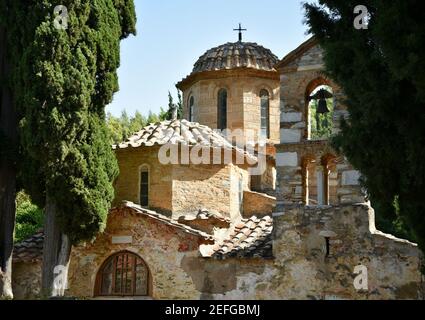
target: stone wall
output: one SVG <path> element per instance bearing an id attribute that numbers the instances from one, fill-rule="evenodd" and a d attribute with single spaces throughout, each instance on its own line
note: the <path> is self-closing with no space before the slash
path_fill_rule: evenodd
<path id="1" fill-rule="evenodd" d="M 149 169 L 149 207 L 165 213 L 171 213 L 172 209 L 172 165 L 160 165 L 158 159 L 158 153 L 159 147 L 141 147 L 136 149 L 127 149 L 115 151 L 117 158 L 120 172 L 118 177 L 114 184 L 115 194 L 115 198 L 113 202 L 113 206 L 118 206 L 123 201 L 130 201 L 139 204 L 139 198 L 140 168 L 145 164 Z"/>
<path id="2" fill-rule="evenodd" d="M 37 262 L 25 262 L 13 263 L 12 273 L 13 279 L 13 284 L 12 282 L 13 289 L 14 299 L 20 300 L 33 299 L 37 299 L 39 296 L 41 288 L 41 262 L 39 261 Z"/>
<path id="3" fill-rule="evenodd" d="M 97 237 L 96 242 L 72 248 L 68 296 L 93 298 L 97 272 L 106 259 L 117 252 L 130 251 L 140 256 L 146 263 L 150 271 L 151 280 L 149 296 L 155 299 L 230 299 L 247 300 L 270 299 L 424 299 L 423 280 L 420 272 L 422 256 L 416 245 L 378 232 L 374 226 L 374 212 L 367 203 L 323 208 L 295 207 L 273 215 L 273 259 L 247 258 L 218 260 L 200 257 L 199 247 L 206 240 L 151 218 L 125 210 L 110 214 L 105 232 Z M 15 265 L 14 276 L 15 293 L 17 298 L 33 298 L 38 291 L 41 271 L 39 263 Z M 355 269 L 359 264 L 367 268 L 367 290 L 358 290 L 354 287 Z M 131 242 L 126 244 L 112 244 L 112 236 L 131 236 Z M 330 245 L 327 250 L 326 239 Z"/>
<path id="4" fill-rule="evenodd" d="M 275 157 L 275 150 L 273 150 L 273 156 L 267 156 L 265 162 L 263 173 L 262 175 L 251 175 L 251 190 L 259 192 L 262 192 L 270 194 L 274 194 L 276 189 L 276 164 Z M 268 150 L 268 154 L 270 154 Z"/>
<path id="5" fill-rule="evenodd" d="M 226 165 L 162 165 L 158 159 L 158 153 L 159 147 L 142 147 L 137 149 L 127 150 L 121 150 L 116 153 L 121 173 L 115 182 L 115 199 L 112 206 L 118 206 L 123 201 L 130 201 L 139 204 L 139 184 L 140 168 L 145 165 L 149 168 L 149 207 L 165 214 L 170 215 L 177 219 L 182 215 L 197 212 L 201 209 L 219 213 L 228 218 L 237 218 L 242 213 L 242 209 L 239 192 L 239 181 L 241 181 L 242 192 L 248 190 L 249 180 L 248 170 L 243 166 L 239 167 L 232 164 Z"/>
<path id="6" fill-rule="evenodd" d="M 73 248 L 69 273 L 69 289 L 66 295 L 78 297 L 93 297 L 96 277 L 98 271 L 104 261 L 112 254 L 123 251 L 130 251 L 140 256 L 148 266 L 151 278 L 150 291 L 150 296 L 155 299 L 199 299 L 201 294 L 196 288 L 194 281 L 182 267 L 184 260 L 193 257 L 198 257 L 198 247 L 201 242 L 199 237 L 186 233 L 182 230 L 172 227 L 148 217 L 135 214 L 126 209 L 118 213 L 110 215 L 105 232 L 97 237 L 94 243 Z M 112 244 L 112 236 L 131 236 L 131 243 L 123 244 Z"/>
<path id="7" fill-rule="evenodd" d="M 373 224 L 374 215 L 373 210 L 366 204 L 350 205 L 324 209 L 303 207 L 288 210 L 283 214 L 274 214 L 274 235 L 273 246 L 274 260 L 256 259 L 229 259 L 222 261 L 206 260 L 203 269 L 207 270 L 204 281 L 211 285 L 204 287 L 203 297 L 210 299 L 235 299 L 250 300 L 273 299 L 321 299 L 353 299 L 357 300 L 392 299 L 424 299 L 423 277 L 420 272 L 422 255 L 416 245 L 376 231 Z M 367 267 L 367 290 L 357 290 L 353 284 L 357 275 L 354 268 L 359 265 Z M 326 255 L 326 236 L 330 236 L 330 254 Z M 226 273 L 227 277 L 218 283 L 213 280 L 220 278 L 221 273 Z"/>
<path id="8" fill-rule="evenodd" d="M 276 206 L 276 198 L 269 196 L 265 194 L 251 191 L 244 191 L 244 200 L 243 204 L 244 208 L 243 217 L 245 218 L 249 218 L 253 216 L 262 217 L 266 215 L 271 215 Z"/>
<path id="9" fill-rule="evenodd" d="M 277 268 L 287 270 L 281 284 L 286 286 L 286 297 L 291 298 L 305 298 L 324 299 L 328 298 L 347 299 L 414 299 L 423 298 L 422 278 L 420 270 L 422 256 L 416 245 L 381 233 L 375 229 L 373 209 L 367 204 L 331 207 L 326 209 L 302 207 L 287 209 L 282 214 L 278 213 L 274 214 L 274 235 L 275 239 L 273 249 Z M 367 268 L 368 276 L 368 290 L 356 291 L 353 283 L 355 276 L 354 269 L 357 265 L 363 265 Z M 329 242 L 328 255 L 326 251 L 326 237 Z M 285 283 L 285 277 L 290 283 Z"/>
<path id="10" fill-rule="evenodd" d="M 217 128 L 217 107 L 218 91 L 223 88 L 227 89 L 228 93 L 228 110 L 227 115 L 228 125 L 228 129 L 234 130 L 239 129 L 248 130 L 252 130 L 256 133 L 255 137 L 256 141 L 260 130 L 260 90 L 265 89 L 270 93 L 270 134 L 271 142 L 279 143 L 279 103 L 280 99 L 279 90 L 279 83 L 278 79 L 270 79 L 251 76 L 236 75 L 227 77 L 215 79 L 208 79 L 197 81 L 189 88 L 183 91 L 184 111 L 184 118 L 188 119 L 189 113 L 188 108 L 190 96 L 194 96 L 195 102 L 193 120 L 213 128 Z"/>
<path id="11" fill-rule="evenodd" d="M 173 186 L 172 197 L 173 217 L 177 219 L 181 216 L 190 213 L 195 213 L 202 209 L 209 211 L 213 213 L 218 213 L 222 216 L 233 220 L 240 216 L 243 210 L 240 201 L 239 187 L 242 187 L 242 192 L 248 189 L 248 181 L 249 179 L 247 170 L 230 164 L 226 166 L 218 165 L 187 165 L 189 166 L 177 165 L 173 166 L 172 175 Z"/>
<path id="12" fill-rule="evenodd" d="M 310 117 L 308 96 L 319 86 L 326 85 L 331 87 L 334 95 L 333 134 L 339 131 L 341 118 L 348 118 L 347 108 L 343 103 L 344 96 L 340 87 L 324 75 L 322 52 L 318 44 L 310 47 L 306 47 L 304 52 L 298 50 L 299 54 L 280 66 L 281 82 L 280 94 L 281 98 L 280 137 L 280 144 L 276 146 L 277 154 L 276 158 L 277 168 L 277 186 L 278 204 L 287 206 L 300 205 L 333 205 L 364 202 L 364 194 L 360 186 L 360 175 L 348 162 L 343 156 L 337 154 L 330 146 L 327 140 L 311 140 L 309 130 Z"/>

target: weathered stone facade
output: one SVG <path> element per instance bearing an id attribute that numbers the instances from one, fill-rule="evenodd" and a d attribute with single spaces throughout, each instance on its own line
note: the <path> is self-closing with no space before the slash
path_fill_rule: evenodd
<path id="1" fill-rule="evenodd" d="M 281 75 L 281 131 L 280 144 L 276 146 L 277 153 L 276 160 L 279 179 L 277 189 L 278 201 L 280 205 L 331 205 L 364 202 L 364 196 L 360 187 L 359 174 L 342 156 L 338 155 L 330 146 L 328 140 L 311 140 L 309 127 L 310 121 L 309 102 L 308 98 L 314 89 L 322 85 L 326 85 L 332 88 L 334 99 L 333 124 L 333 132 L 338 133 L 341 117 L 347 118 L 348 114 L 343 103 L 343 94 L 340 88 L 329 79 L 324 76 L 323 69 L 322 51 L 314 39 L 310 39 L 285 57 L 277 66 Z"/>
<path id="2" fill-rule="evenodd" d="M 213 128 L 217 128 L 217 115 L 218 91 L 223 88 L 226 88 L 228 93 L 228 108 L 227 117 L 228 129 L 233 130 L 240 130 L 241 134 L 249 130 L 255 133 L 251 139 L 257 141 L 261 123 L 260 112 L 260 91 L 265 88 L 270 94 L 270 141 L 274 143 L 279 143 L 279 124 L 280 120 L 279 103 L 279 79 L 276 71 L 273 79 L 263 78 L 259 75 L 248 75 L 243 71 L 239 71 L 238 74 L 232 73 L 223 74 L 222 78 L 199 80 L 191 86 L 183 91 L 184 111 L 184 118 L 189 119 L 188 102 L 192 96 L 195 102 L 193 121 L 201 123 Z"/>
<path id="3" fill-rule="evenodd" d="M 248 190 L 249 178 L 247 169 L 240 168 L 232 164 L 224 165 L 161 165 L 158 160 L 158 147 L 143 147 L 136 150 L 121 150 L 117 152 L 117 156 L 120 169 L 120 174 L 115 183 L 116 195 L 113 205 L 119 205 L 122 201 L 127 200 L 139 204 L 139 171 L 142 166 L 148 166 L 151 181 L 149 191 L 149 207 L 159 212 L 170 215 L 177 219 L 181 215 L 188 213 L 197 212 L 201 209 L 206 208 L 210 211 L 217 212 L 227 217 L 234 217 L 241 214 L 239 203 L 238 183 L 242 183 L 242 191 Z"/>
<path id="4" fill-rule="evenodd" d="M 332 87 L 334 98 L 334 131 L 338 130 L 340 116 L 347 117 L 341 90 L 322 74 L 323 65 L 320 47 L 312 38 L 285 57 L 276 67 L 280 73 L 281 85 L 280 90 L 269 83 L 273 96 L 280 93 L 280 144 L 267 146 L 267 170 L 261 177 L 249 176 L 249 166 L 231 163 L 215 164 L 161 164 L 158 159 L 159 149 L 167 143 L 192 148 L 201 145 L 210 148 L 225 148 L 248 159 L 259 159 L 233 146 L 222 137 L 215 136 L 209 128 L 185 121 L 151 125 L 115 148 L 120 168 L 120 175 L 115 184 L 116 196 L 105 230 L 94 242 L 77 246 L 72 249 L 67 295 L 82 298 L 99 297 L 98 282 L 106 260 L 120 252 L 133 253 L 144 262 L 148 271 L 147 298 L 159 299 L 423 299 L 422 255 L 416 245 L 376 230 L 374 212 L 365 198 L 359 181 L 360 175 L 343 156 L 336 153 L 326 140 L 312 140 L 309 134 L 309 107 L 307 99 L 316 86 L 324 84 Z M 255 70 L 243 70 L 252 73 L 251 77 L 230 78 L 240 72 L 239 55 L 233 55 L 225 62 L 216 59 L 217 55 L 208 56 L 195 65 L 197 72 L 180 84 L 185 92 L 185 100 L 194 95 L 198 104 L 194 115 L 196 119 L 214 127 L 217 89 L 226 83 L 232 100 L 229 119 L 233 128 L 249 128 L 245 121 L 244 110 L 255 113 L 258 108 L 257 99 L 250 110 L 244 99 L 245 92 L 256 93 L 257 89 L 245 89 L 262 82 L 253 73 L 274 74 L 270 65 L 271 55 L 266 53 L 265 62 Z M 39 234 L 19 247 L 14 262 L 14 285 L 17 298 L 31 298 L 38 294 L 41 250 Z M 149 210 L 140 206 L 140 170 L 143 166 L 149 170 Z M 276 197 L 252 191 L 254 185 L 264 189 L 275 181 L 273 170 L 277 166 Z M 243 63 L 252 64 L 254 55 L 248 55 Z M 362 277 L 362 289 L 355 286 L 358 276 Z M 214 143 L 206 144 L 205 136 L 213 136 Z M 259 124 L 257 115 L 252 115 L 253 123 Z M 215 65 L 219 69 L 224 65 L 230 69 L 215 70 Z M 214 79 L 203 78 L 215 73 Z M 33 248 L 30 256 L 25 248 Z"/>

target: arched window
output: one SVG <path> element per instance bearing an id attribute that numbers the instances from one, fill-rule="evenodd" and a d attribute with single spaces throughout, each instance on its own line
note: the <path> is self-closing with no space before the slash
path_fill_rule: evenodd
<path id="1" fill-rule="evenodd" d="M 327 85 L 319 85 L 314 88 L 308 96 L 309 103 L 307 112 L 308 112 L 307 140 L 323 140 L 328 139 L 331 137 L 333 130 L 333 120 L 334 104 L 333 91 L 331 87 Z"/>
<path id="2" fill-rule="evenodd" d="M 97 275 L 96 282 L 96 288 L 95 292 L 96 296 L 147 296 L 149 293 L 149 272 L 147 266 L 143 260 L 135 254 L 128 252 L 120 252 L 110 257 L 104 262 Z"/>
<path id="3" fill-rule="evenodd" d="M 149 182 L 150 184 L 149 177 L 149 168 L 146 166 L 142 166 L 140 170 L 140 206 L 144 207 L 148 207 L 149 205 Z"/>
<path id="4" fill-rule="evenodd" d="M 187 119 L 191 122 L 195 121 L 194 120 L 194 116 L 193 118 L 194 112 L 194 98 L 192 95 L 189 100 L 189 110 L 188 108 L 189 114 L 189 119 Z"/>
<path id="5" fill-rule="evenodd" d="M 225 89 L 221 89 L 218 93 L 217 123 L 217 128 L 221 130 L 227 129 L 227 90 Z"/>
<path id="6" fill-rule="evenodd" d="M 270 100 L 269 93 L 268 91 L 263 89 L 260 93 L 261 104 L 260 109 L 261 107 L 261 136 L 264 138 L 270 138 Z"/>

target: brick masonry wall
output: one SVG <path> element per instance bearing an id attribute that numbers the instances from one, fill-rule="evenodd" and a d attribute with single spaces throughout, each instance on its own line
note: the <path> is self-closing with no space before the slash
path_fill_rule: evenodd
<path id="1" fill-rule="evenodd" d="M 217 128 L 217 102 L 218 92 L 222 87 L 228 90 L 228 112 L 227 116 L 228 124 L 228 128 L 232 130 L 238 129 L 253 130 L 258 133 L 260 129 L 260 91 L 264 89 L 268 90 L 270 95 L 270 137 L 272 142 L 279 143 L 279 103 L 280 99 L 279 90 L 279 81 L 257 77 L 237 76 L 228 78 L 201 80 L 196 82 L 189 88 L 183 92 L 184 110 L 184 118 L 188 119 L 189 114 L 188 109 L 188 103 L 191 96 L 193 96 L 195 100 L 194 121 L 208 126 L 212 128 Z"/>
<path id="2" fill-rule="evenodd" d="M 14 299 L 22 300 L 27 299 L 34 299 L 38 298 L 40 292 L 41 286 L 41 262 L 30 262 L 28 263 L 20 262 L 13 264 L 13 270 L 12 274 L 13 278 L 13 284 L 12 282 L 13 289 Z"/>
<path id="3" fill-rule="evenodd" d="M 158 210 L 164 213 L 171 213 L 172 209 L 172 166 L 166 165 L 159 165 L 158 156 L 159 147 L 141 147 L 141 148 L 130 150 L 131 149 L 120 150 L 116 152 L 120 173 L 114 184 L 115 192 L 115 198 L 113 202 L 113 206 L 118 206 L 123 201 L 130 201 L 139 204 L 139 193 L 140 169 L 142 165 L 147 165 L 149 169 L 150 188 L 149 191 L 149 206 Z"/>
<path id="4" fill-rule="evenodd" d="M 260 193 L 249 191 L 244 191 L 244 212 L 243 214 L 244 218 L 249 218 L 253 216 L 261 217 L 272 214 L 276 206 L 276 198 Z"/>

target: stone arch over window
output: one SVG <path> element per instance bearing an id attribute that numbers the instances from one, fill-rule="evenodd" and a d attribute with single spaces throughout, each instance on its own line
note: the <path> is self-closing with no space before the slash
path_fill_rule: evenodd
<path id="1" fill-rule="evenodd" d="M 149 296 L 150 292 L 150 273 L 147 265 L 142 258 L 134 253 L 127 251 L 123 251 L 114 254 L 106 259 L 99 269 L 96 277 L 95 292 L 95 296 Z"/>
<path id="2" fill-rule="evenodd" d="M 261 137 L 269 139 L 270 137 L 270 94 L 268 90 L 264 89 L 263 88 L 260 92 L 260 98 L 261 128 Z"/>
<path id="3" fill-rule="evenodd" d="M 223 130 L 227 129 L 227 119 L 228 99 L 228 90 L 224 88 L 223 88 L 218 91 L 217 98 L 217 129 Z"/>
<path id="4" fill-rule="evenodd" d="M 305 97 L 306 104 L 305 109 L 306 128 L 305 133 L 305 138 L 308 140 L 322 140 L 327 139 L 331 136 L 334 123 L 333 122 L 333 113 L 335 109 L 335 101 L 332 96 L 323 100 L 326 101 L 326 109 L 330 112 L 324 113 L 317 112 L 320 110 L 320 100 L 310 98 L 315 95 L 321 90 L 330 93 L 333 97 L 334 93 L 331 81 L 330 81 L 323 77 L 319 77 L 309 82 L 306 88 Z"/>
<path id="5" fill-rule="evenodd" d="M 193 95 L 191 94 L 188 101 L 188 120 L 191 122 L 195 121 L 194 120 L 194 113 L 195 99 Z"/>
<path id="6" fill-rule="evenodd" d="M 150 168 L 148 165 L 144 164 L 139 168 L 139 202 L 140 206 L 145 207 L 149 207 L 149 203 L 150 181 L 151 177 L 150 176 Z"/>
<path id="7" fill-rule="evenodd" d="M 273 100 L 278 97 L 276 97 L 275 90 L 269 85 L 265 82 L 261 82 L 260 84 L 257 84 L 251 88 L 253 91 L 254 92 L 261 92 L 261 90 L 266 90 L 268 91 L 270 100 Z"/>

